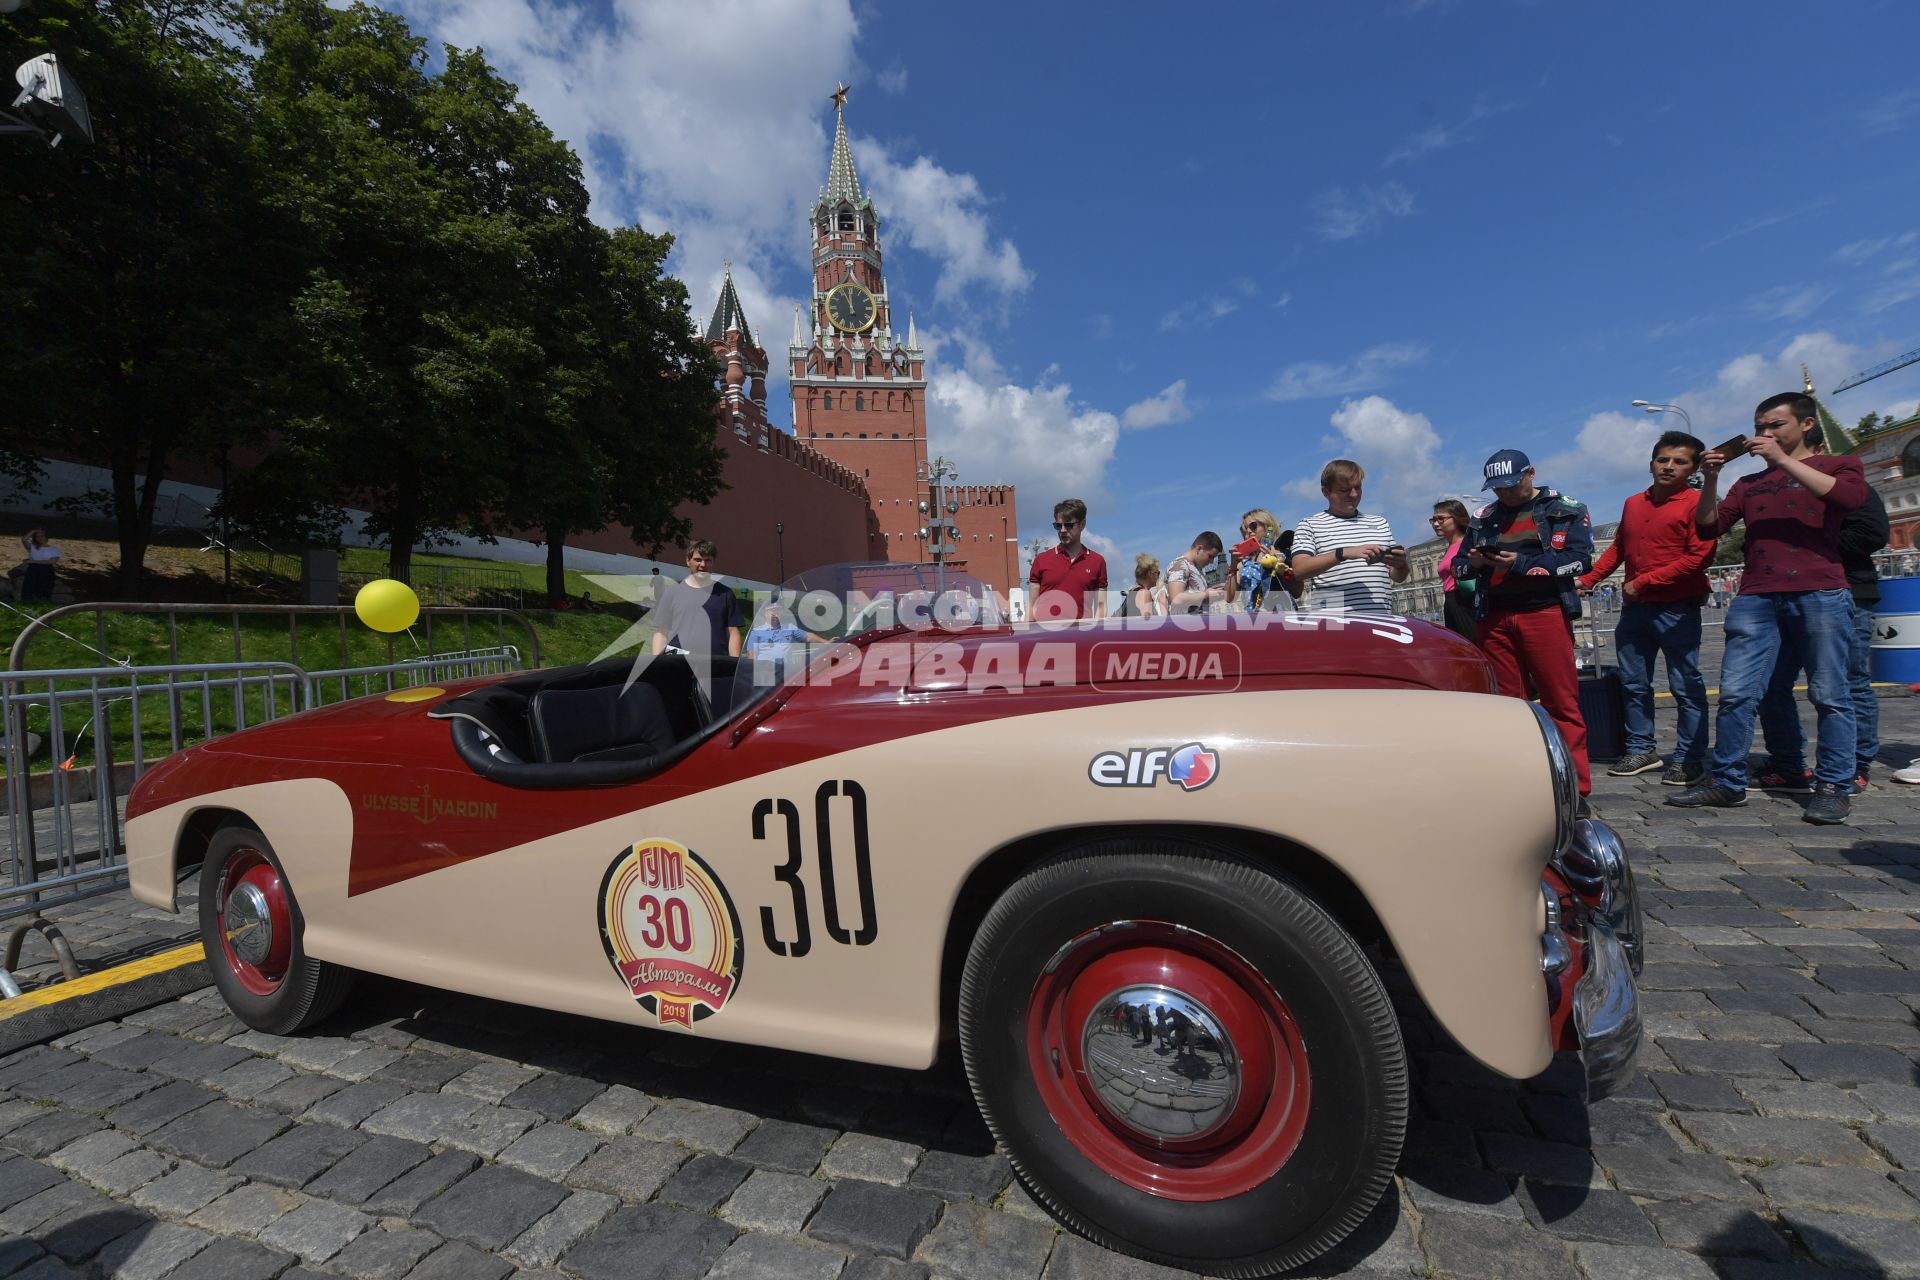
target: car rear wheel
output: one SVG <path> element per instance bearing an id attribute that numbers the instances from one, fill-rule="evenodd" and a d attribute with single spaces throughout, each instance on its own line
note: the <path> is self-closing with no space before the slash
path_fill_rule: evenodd
<path id="1" fill-rule="evenodd" d="M 1062 854 L 1017 881 L 992 908 L 973 940 L 962 980 L 959 1017 L 962 1052 L 978 1107 L 1032 1193 L 1071 1226 L 1103 1244 L 1150 1259 L 1222 1276 L 1259 1276 L 1296 1267 L 1326 1252 L 1355 1229 L 1389 1187 L 1404 1133 L 1409 1098 L 1404 1047 L 1384 986 L 1352 937 L 1301 889 L 1229 853 L 1186 841 L 1135 839 L 1094 843 Z"/>
<path id="2" fill-rule="evenodd" d="M 254 1029 L 288 1035 L 323 1018 L 339 1007 L 351 988 L 353 971 L 307 956 L 301 943 L 302 916 L 281 864 L 263 834 L 249 827 L 226 827 L 212 838 L 202 867 L 199 906 L 201 936 L 213 979 L 235 1015 Z"/>

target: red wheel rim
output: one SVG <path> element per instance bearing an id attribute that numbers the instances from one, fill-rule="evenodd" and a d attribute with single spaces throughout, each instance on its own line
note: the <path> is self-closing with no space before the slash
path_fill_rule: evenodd
<path id="1" fill-rule="evenodd" d="M 1243 957 L 1210 936 L 1160 921 L 1126 921 L 1104 926 L 1075 938 L 1056 954 L 1036 983 L 1025 1017 L 1029 1068 L 1042 1099 L 1069 1143 L 1100 1169 L 1130 1187 L 1168 1200 L 1209 1201 L 1240 1195 L 1267 1181 L 1291 1159 L 1306 1125 L 1311 1101 L 1311 1071 L 1305 1043 L 1286 1001 Z M 1231 1059 L 1237 1089 L 1213 1104 L 1204 1134 L 1184 1139 L 1145 1133 L 1117 1113 L 1099 1082 L 1113 1078 L 1112 1068 L 1088 1058 L 1105 1053 L 1106 1020 L 1123 1018 L 1111 1000 L 1116 993 L 1152 987 L 1169 992 L 1207 1013 L 1222 1034 L 1222 1060 Z"/>
<path id="2" fill-rule="evenodd" d="M 291 952 L 292 925 L 287 893 L 279 872 L 258 848 L 241 847 L 229 857 L 216 906 L 216 925 L 225 962 L 230 972 L 245 990 L 257 996 L 269 996 L 278 991 L 285 979 Z M 255 931 L 265 928 L 269 940 L 262 947 Z"/>

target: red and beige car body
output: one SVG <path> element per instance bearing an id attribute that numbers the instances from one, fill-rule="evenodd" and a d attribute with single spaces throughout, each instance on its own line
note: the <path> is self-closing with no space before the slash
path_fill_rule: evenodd
<path id="1" fill-rule="evenodd" d="M 1472 647 L 1422 623 L 1307 617 L 1227 632 L 1188 630 L 1170 621 L 952 634 L 897 631 L 842 645 L 648 776 L 611 784 L 526 788 L 481 775 L 454 747 L 445 708 L 473 685 L 357 700 L 273 723 L 175 755 L 146 773 L 130 801 L 126 826 L 132 894 L 147 905 L 176 910 L 175 886 L 222 821 L 243 820 L 267 837 L 298 897 L 306 953 L 323 961 L 468 993 L 686 1034 L 917 1068 L 934 1061 L 968 936 L 1001 887 L 1060 845 L 1103 833 L 1179 830 L 1226 842 L 1304 885 L 1358 937 L 1378 936 L 1399 956 L 1434 1018 L 1474 1057 L 1511 1078 L 1542 1072 L 1558 1048 L 1583 1052 L 1596 1094 L 1617 1085 L 1637 1046 L 1638 917 L 1626 857 L 1603 823 L 1574 820 L 1571 771 L 1556 733 L 1526 702 L 1493 696 L 1489 668 Z"/>

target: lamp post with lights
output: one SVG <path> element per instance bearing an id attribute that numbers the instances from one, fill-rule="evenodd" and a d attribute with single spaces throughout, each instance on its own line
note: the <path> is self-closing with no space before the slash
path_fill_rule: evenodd
<path id="1" fill-rule="evenodd" d="M 944 594 L 944 571 L 947 558 L 958 548 L 954 535 L 956 524 L 953 518 L 960 509 L 956 500 L 946 497 L 944 485 L 958 478 L 957 465 L 940 455 L 917 466 L 917 479 L 928 486 L 928 497 L 919 503 L 919 509 L 927 521 L 918 534 L 927 540 L 927 548 L 936 565 L 937 584 L 936 599 Z"/>
<path id="2" fill-rule="evenodd" d="M 1664 413 L 1673 413 L 1681 418 L 1688 432 L 1692 433 L 1690 417 L 1684 409 L 1676 405 L 1656 403 L 1638 399 L 1631 402 L 1633 407 L 1639 408 L 1650 415 L 1658 415 Z"/>

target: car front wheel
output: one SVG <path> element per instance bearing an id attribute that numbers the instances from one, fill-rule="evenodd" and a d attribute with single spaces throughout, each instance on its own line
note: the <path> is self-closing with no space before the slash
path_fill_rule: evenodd
<path id="1" fill-rule="evenodd" d="M 307 956 L 301 943 L 302 917 L 283 868 L 263 834 L 249 827 L 225 827 L 212 838 L 202 868 L 199 901 L 200 928 L 208 966 L 221 993 L 236 1016 L 256 1030 L 288 1035 L 327 1016 L 342 1003 L 352 985 L 353 971 Z"/>
<path id="2" fill-rule="evenodd" d="M 1161 1262 L 1223 1276 L 1257 1276 L 1294 1268 L 1326 1252 L 1356 1228 L 1389 1187 L 1407 1121 L 1407 1070 L 1398 1024 L 1379 978 L 1352 937 L 1301 889 L 1230 853 L 1189 842 L 1136 839 L 1095 843 L 1062 854 L 1017 881 L 992 908 L 972 943 L 960 990 L 960 1038 L 970 1083 L 984 1117 L 1033 1194 L 1069 1224 L 1100 1243 Z"/>

